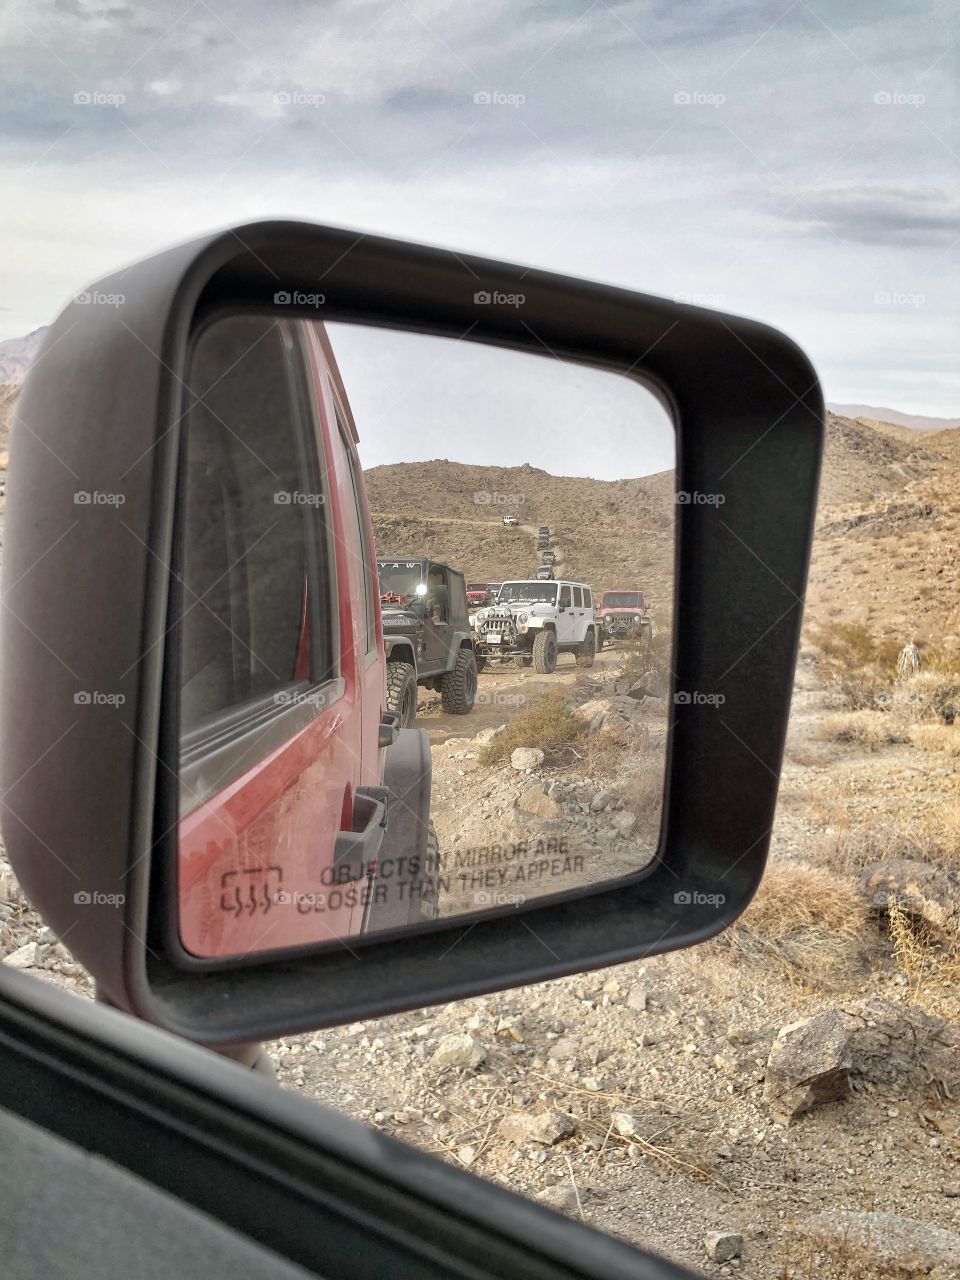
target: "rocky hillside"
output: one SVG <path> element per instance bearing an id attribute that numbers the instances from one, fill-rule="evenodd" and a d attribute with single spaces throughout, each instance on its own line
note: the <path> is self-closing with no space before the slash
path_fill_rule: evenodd
<path id="1" fill-rule="evenodd" d="M 563 557 L 557 572 L 591 583 L 596 591 L 635 584 L 647 591 L 658 624 L 669 622 L 673 566 L 673 473 L 611 482 L 553 475 L 529 465 L 507 468 L 472 466 L 443 459 L 376 467 L 366 472 L 378 548 L 382 553 L 422 553 L 446 560 L 472 580 L 495 580 L 531 574 L 539 561 L 532 536 L 539 524 L 550 525 Z M 824 626 L 837 619 L 862 621 L 873 631 L 896 639 L 937 640 L 960 648 L 960 501 L 954 480 L 960 459 L 960 429 L 921 432 L 894 424 L 830 415 L 828 421 L 817 533 L 808 599 L 808 616 Z M 8 432 L 20 386 L 0 384 L 0 468 L 5 467 Z M 504 528 L 500 517 L 509 510 L 519 515 L 520 528 Z"/>
<path id="2" fill-rule="evenodd" d="M 43 326 L 24 336 L 0 341 L 0 384 L 21 384 L 47 332 L 47 327 Z"/>
<path id="3" fill-rule="evenodd" d="M 375 468 L 366 473 L 378 548 L 384 552 L 430 554 L 460 568 L 469 579 L 494 581 L 531 575 L 539 562 L 533 537 L 539 524 L 549 525 L 561 557 L 556 574 L 590 583 L 597 590 L 635 585 L 642 587 L 665 620 L 671 596 L 673 545 L 673 474 L 668 472 L 639 479 L 610 482 L 574 477 L 558 477 L 528 465 L 506 469 L 471 466 L 441 460 Z M 503 527 L 501 518 L 507 511 L 518 514 L 522 527 Z"/>

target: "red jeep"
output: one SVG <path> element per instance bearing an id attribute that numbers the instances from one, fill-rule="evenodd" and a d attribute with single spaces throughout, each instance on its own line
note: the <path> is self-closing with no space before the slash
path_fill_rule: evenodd
<path id="1" fill-rule="evenodd" d="M 489 585 L 485 583 L 475 583 L 468 583 L 466 589 L 466 595 L 468 607 L 473 608 L 478 608 L 486 606 L 490 601 L 490 592 Z"/>
<path id="2" fill-rule="evenodd" d="M 385 711 L 385 664 L 373 539 L 352 414 L 323 324 L 235 317 L 208 325 L 194 346 L 189 390 L 198 397 L 188 415 L 182 473 L 179 624 L 182 636 L 179 681 L 181 757 L 176 945 L 186 963 L 309 944 L 432 917 L 437 902 L 425 856 L 429 813 L 430 757 L 424 734 L 399 730 Z"/>
<path id="3" fill-rule="evenodd" d="M 603 592 L 596 621 L 600 623 L 603 643 L 616 639 L 636 638 L 648 645 L 652 639 L 652 623 L 648 615 L 648 610 L 643 591 L 632 589 L 619 589 Z"/>

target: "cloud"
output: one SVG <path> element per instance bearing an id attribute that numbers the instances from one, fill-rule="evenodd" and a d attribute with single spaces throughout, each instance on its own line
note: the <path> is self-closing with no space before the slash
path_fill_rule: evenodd
<path id="1" fill-rule="evenodd" d="M 793 223 L 809 234 L 820 235 L 829 232 L 844 240 L 866 245 L 906 247 L 949 245 L 956 241 L 960 203 L 956 194 L 943 186 L 933 189 L 918 184 L 911 189 L 890 186 L 854 187 L 849 185 L 800 191 L 802 202 L 783 214 L 784 219 Z"/>

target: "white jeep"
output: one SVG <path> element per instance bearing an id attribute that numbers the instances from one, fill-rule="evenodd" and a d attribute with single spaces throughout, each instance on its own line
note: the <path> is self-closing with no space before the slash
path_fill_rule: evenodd
<path id="1" fill-rule="evenodd" d="M 558 653 L 573 653 L 579 666 L 592 666 L 598 646 L 598 629 L 593 616 L 592 590 L 581 582 L 532 580 L 503 582 L 495 604 L 478 611 L 473 620 L 478 667 L 482 668 L 488 661 L 510 662 L 519 667 L 533 666 L 538 673 L 549 674 L 555 671 Z"/>

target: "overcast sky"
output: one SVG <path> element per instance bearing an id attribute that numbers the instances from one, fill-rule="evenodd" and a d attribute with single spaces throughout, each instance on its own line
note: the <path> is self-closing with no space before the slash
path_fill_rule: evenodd
<path id="1" fill-rule="evenodd" d="M 957 19 L 952 5 L 860 0 L 744 4 L 731 0 L 490 0 L 482 5 L 431 0 L 286 0 L 201 0 L 147 5 L 110 0 L 7 0 L 0 18 L 0 159 L 3 165 L 1 338 L 15 336 L 50 321 L 71 293 L 122 263 L 214 227 L 264 216 L 299 216 L 478 252 L 752 315 L 786 330 L 810 351 L 830 398 L 951 417 L 960 411 L 957 302 Z"/>

